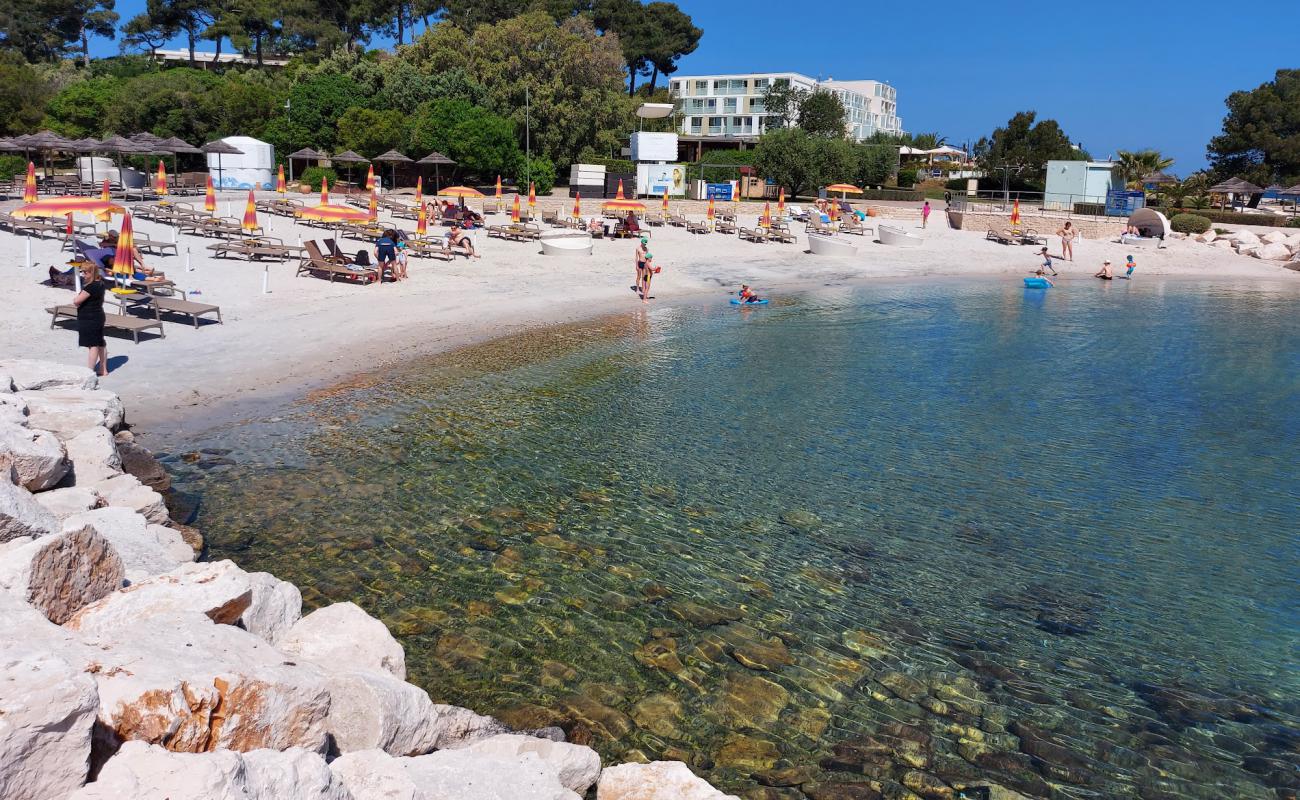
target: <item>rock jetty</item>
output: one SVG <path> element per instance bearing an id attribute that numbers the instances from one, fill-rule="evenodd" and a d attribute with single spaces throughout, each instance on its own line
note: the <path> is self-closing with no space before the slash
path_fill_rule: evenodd
<path id="1" fill-rule="evenodd" d="M 167 513 L 167 474 L 124 427 L 124 404 L 86 369 L 44 362 L 0 359 L 0 798 L 34 800 L 165 797 L 175 800 L 574 800 L 593 795 L 599 800 L 727 800 L 679 761 L 604 768 L 594 749 L 566 742 L 559 728 L 516 733 L 491 717 L 433 701 L 425 690 L 406 682 L 405 652 L 385 626 L 352 603 L 337 603 L 302 616 L 299 589 L 266 573 L 247 573 L 230 561 L 201 562 L 202 537 Z"/>

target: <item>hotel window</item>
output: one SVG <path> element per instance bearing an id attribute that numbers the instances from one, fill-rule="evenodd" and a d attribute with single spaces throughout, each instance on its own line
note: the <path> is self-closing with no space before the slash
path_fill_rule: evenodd
<path id="1" fill-rule="evenodd" d="M 722 133 L 725 121 L 725 117 L 709 117 L 709 133 L 713 134 L 718 133 Z"/>
<path id="2" fill-rule="evenodd" d="M 766 78 L 759 78 L 754 80 L 754 93 L 765 93 L 771 82 Z"/>
<path id="3" fill-rule="evenodd" d="M 695 93 L 700 95 L 708 93 L 708 80 L 695 80 Z"/>
<path id="4" fill-rule="evenodd" d="M 723 105 L 723 111 L 727 113 L 735 113 L 737 110 L 737 101 L 735 97 L 725 98 Z"/>
<path id="5" fill-rule="evenodd" d="M 690 119 L 690 127 L 693 132 L 699 132 L 702 127 L 702 118 L 697 116 Z"/>
<path id="6" fill-rule="evenodd" d="M 680 96 L 682 89 L 682 85 L 680 81 L 673 81 L 672 84 L 671 92 L 673 96 Z"/>

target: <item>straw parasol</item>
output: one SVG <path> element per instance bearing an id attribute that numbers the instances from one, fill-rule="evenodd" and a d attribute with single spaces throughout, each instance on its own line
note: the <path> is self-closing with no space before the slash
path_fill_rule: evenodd
<path id="1" fill-rule="evenodd" d="M 0 138 L 0 151 L 9 152 L 13 152 L 22 151 L 21 147 L 8 138 Z"/>
<path id="2" fill-rule="evenodd" d="M 236 155 L 242 154 L 244 152 L 222 140 L 214 140 L 203 145 L 200 149 L 205 153 L 218 155 L 218 163 L 217 170 L 218 174 L 217 183 L 218 187 L 222 182 L 222 177 L 221 156 L 225 154 Z"/>
<path id="3" fill-rule="evenodd" d="M 173 156 L 173 172 L 179 172 L 178 160 L 179 154 L 202 154 L 202 150 L 177 137 L 170 137 L 157 143 L 157 147 L 166 151 Z"/>
<path id="4" fill-rule="evenodd" d="M 396 165 L 399 163 L 416 163 L 405 155 L 393 149 L 374 158 L 374 162 L 385 163 L 390 163 L 392 166 L 392 181 L 389 188 L 395 188 L 395 181 Z"/>
<path id="5" fill-rule="evenodd" d="M 435 166 L 435 191 L 440 185 L 440 167 L 443 165 L 456 165 L 455 161 L 437 151 L 432 151 L 416 163 L 423 165 L 431 165 Z M 498 175 L 498 188 L 500 180 Z M 500 197 L 499 190 L 497 196 Z"/>
<path id="6" fill-rule="evenodd" d="M 305 147 L 287 156 L 286 160 L 288 161 L 290 169 L 290 180 L 293 180 L 293 161 L 296 159 L 309 160 L 319 160 L 325 158 L 325 155 L 309 147 Z"/>
<path id="7" fill-rule="evenodd" d="M 1178 179 L 1162 171 L 1157 171 L 1143 178 L 1141 182 L 1144 185 L 1160 185 L 1177 183 Z"/>
<path id="8" fill-rule="evenodd" d="M 331 157 L 331 161 L 347 164 L 348 174 L 348 182 L 351 183 L 352 168 L 354 164 L 361 163 L 368 163 L 367 159 L 351 150 L 346 150 L 342 152 Z M 365 188 L 371 188 L 369 185 Z"/>

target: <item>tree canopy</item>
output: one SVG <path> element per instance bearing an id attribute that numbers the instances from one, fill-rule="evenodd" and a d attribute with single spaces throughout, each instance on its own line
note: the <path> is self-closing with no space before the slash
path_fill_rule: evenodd
<path id="1" fill-rule="evenodd" d="M 1237 176 L 1263 186 L 1276 181 L 1290 185 L 1291 181 L 1300 180 L 1300 69 L 1277 70 L 1274 79 L 1252 90 L 1234 92 L 1225 100 L 1228 111 L 1223 122 L 1222 132 L 1210 141 L 1207 153 L 1215 176 L 1220 179 Z"/>
<path id="2" fill-rule="evenodd" d="M 1057 122 L 1049 119 L 1036 122 L 1037 114 L 1033 111 L 1022 111 L 1014 115 L 1005 126 L 995 129 L 990 138 L 982 139 L 976 145 L 977 159 L 981 167 L 990 174 L 996 174 L 1002 166 L 1018 167 L 1020 178 L 1040 188 L 1044 185 L 1048 160 L 1073 160 L 1087 157 L 1086 153 L 1076 148 Z"/>

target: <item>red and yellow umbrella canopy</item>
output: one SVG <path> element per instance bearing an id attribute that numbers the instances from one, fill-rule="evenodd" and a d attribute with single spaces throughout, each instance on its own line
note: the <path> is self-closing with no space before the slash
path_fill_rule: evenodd
<path id="1" fill-rule="evenodd" d="M 244 212 L 241 224 L 242 229 L 248 231 L 252 231 L 259 228 L 254 192 L 250 190 L 248 195 Z"/>
<path id="2" fill-rule="evenodd" d="M 417 217 L 417 223 L 416 232 L 417 236 L 424 237 L 427 233 L 427 214 L 425 205 L 422 201 L 418 206 Z"/>
<path id="3" fill-rule="evenodd" d="M 216 201 L 213 181 L 210 174 L 206 178 L 204 209 L 209 213 L 214 213 L 216 210 Z"/>
<path id="4" fill-rule="evenodd" d="M 329 200 L 328 183 L 327 178 L 323 177 L 322 178 L 321 192 L 319 206 L 329 206 Z"/>
<path id="5" fill-rule="evenodd" d="M 1020 206 L 1018 199 L 1014 201 L 1010 219 L 1012 226 L 1017 226 L 1021 223 Z"/>
<path id="6" fill-rule="evenodd" d="M 607 210 L 616 210 L 645 211 L 645 204 L 635 199 L 617 198 L 607 201 L 603 204 L 603 208 Z"/>
<path id="7" fill-rule="evenodd" d="M 765 202 L 764 211 L 759 221 L 759 225 L 763 227 L 771 227 L 771 213 L 770 202 Z"/>
<path id="8" fill-rule="evenodd" d="M 280 194 L 287 194 L 287 187 L 284 172 L 284 167 L 281 163 L 278 168 L 275 186 L 275 191 Z"/>
<path id="9" fill-rule="evenodd" d="M 530 181 L 529 187 L 528 204 L 531 212 L 536 207 L 536 199 L 535 184 Z"/>
<path id="10" fill-rule="evenodd" d="M 706 218 L 712 221 L 715 217 L 715 201 L 713 197 L 709 197 L 706 213 Z"/>
<path id="11" fill-rule="evenodd" d="M 107 178 L 102 181 L 100 199 L 104 202 L 110 202 L 110 184 Z"/>
<path id="12" fill-rule="evenodd" d="M 825 187 L 827 192 L 840 192 L 842 195 L 848 193 L 856 193 L 860 194 L 863 190 L 853 185 L 845 183 L 841 183 L 837 184 L 833 184 Z"/>
<path id="13" fill-rule="evenodd" d="M 422 175 L 417 178 L 417 184 L 415 192 L 415 201 L 417 205 L 423 205 L 422 195 L 423 197 L 422 180 Z"/>
<path id="14" fill-rule="evenodd" d="M 520 221 L 520 196 L 516 193 L 512 204 L 511 217 L 512 222 L 517 223 Z"/>
<path id="15" fill-rule="evenodd" d="M 114 255 L 113 270 L 114 275 L 132 276 L 134 272 L 134 261 L 135 251 L 133 239 L 133 226 L 131 217 L 129 213 L 124 215 L 121 225 Z"/>
<path id="16" fill-rule="evenodd" d="M 455 186 L 442 189 L 438 192 L 438 196 L 457 197 L 483 197 L 482 193 L 476 189 L 466 186 Z"/>
<path id="17" fill-rule="evenodd" d="M 500 175 L 498 175 L 495 186 L 495 197 L 499 199 L 503 196 L 502 191 L 502 183 Z"/>
<path id="18" fill-rule="evenodd" d="M 378 216 L 377 205 L 377 193 L 373 189 L 370 194 L 367 212 L 369 221 L 377 221 Z"/>
<path id="19" fill-rule="evenodd" d="M 785 210 L 785 203 L 784 188 L 780 187 L 779 191 L 777 208 L 779 216 L 784 216 Z"/>
<path id="20" fill-rule="evenodd" d="M 373 190 L 375 182 L 374 169 L 373 164 L 369 165 L 365 185 L 366 190 Z"/>
<path id="21" fill-rule="evenodd" d="M 623 183 L 622 179 L 619 179 L 617 186 L 617 191 L 615 200 L 622 200 L 626 199 L 625 197 Z"/>
<path id="22" fill-rule="evenodd" d="M 662 199 L 662 210 L 666 215 L 669 211 L 669 191 L 667 187 L 665 187 Z"/>
<path id="23" fill-rule="evenodd" d="M 575 192 L 575 200 L 573 208 L 572 217 L 575 219 L 581 219 L 581 201 L 580 192 Z"/>
<path id="24" fill-rule="evenodd" d="M 166 196 L 169 194 L 167 176 L 164 162 L 161 158 L 158 163 L 155 191 L 159 196 Z"/>
<path id="25" fill-rule="evenodd" d="M 28 204 L 36 202 L 37 198 L 37 186 L 34 162 L 29 161 L 24 185 L 23 198 L 24 203 Z"/>
<path id="26" fill-rule="evenodd" d="M 369 220 L 368 211 L 363 209 L 348 206 L 321 204 L 316 206 L 302 209 L 296 212 L 295 216 L 300 219 L 307 219 L 328 222 L 365 222 Z"/>
<path id="27" fill-rule="evenodd" d="M 46 198 L 24 205 L 13 212 L 13 216 L 23 218 L 36 217 L 53 218 L 80 213 L 92 215 L 101 220 L 106 220 L 113 214 L 124 213 L 125 207 L 98 198 L 65 196 L 60 197 Z"/>
<path id="28" fill-rule="evenodd" d="M 829 216 L 832 222 L 838 221 L 840 213 L 840 209 L 837 203 L 833 202 L 828 203 L 828 208 Z"/>

